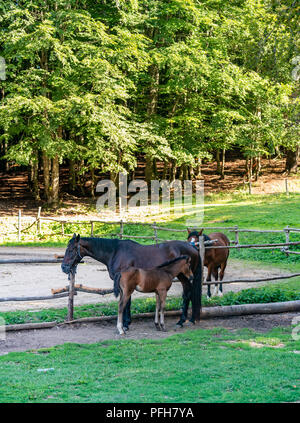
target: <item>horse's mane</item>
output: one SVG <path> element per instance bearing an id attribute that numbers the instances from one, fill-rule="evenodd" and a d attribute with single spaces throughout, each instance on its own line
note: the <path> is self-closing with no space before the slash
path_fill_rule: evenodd
<path id="1" fill-rule="evenodd" d="M 180 256 L 176 258 L 163 263 L 164 264 L 162 264 L 156 267 L 159 268 L 160 268 L 168 266 L 175 263 L 175 262 L 185 259 L 187 260 L 189 257 L 187 256 Z"/>
<path id="2" fill-rule="evenodd" d="M 94 237 L 81 237 L 80 239 L 84 241 L 87 241 L 92 245 L 99 249 L 106 248 L 114 247 L 118 241 L 117 239 L 113 239 Z"/>
<path id="3" fill-rule="evenodd" d="M 197 231 L 193 231 L 188 234 L 188 238 L 191 238 L 189 237 L 194 236 L 198 238 L 199 236 L 199 232 Z M 202 233 L 203 238 L 204 236 L 204 241 L 208 241 L 210 240 L 209 236 Z"/>

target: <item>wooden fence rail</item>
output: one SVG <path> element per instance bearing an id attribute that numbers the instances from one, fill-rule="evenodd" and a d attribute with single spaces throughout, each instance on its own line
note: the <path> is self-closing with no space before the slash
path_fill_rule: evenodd
<path id="1" fill-rule="evenodd" d="M 75 221 L 50 217 L 45 217 L 41 216 L 41 207 L 39 207 L 36 217 L 22 216 L 21 211 L 19 211 L 18 218 L 18 222 L 16 226 L 17 230 L 16 232 L 1 233 L 0 236 L 16 235 L 18 240 L 21 241 L 23 236 L 34 226 L 36 226 L 36 235 L 70 237 L 74 235 L 66 232 L 66 225 L 90 225 L 90 235 L 94 237 L 96 224 L 118 225 L 120 229 L 119 233 L 105 234 L 105 236 L 119 237 L 121 239 L 125 238 L 140 239 L 148 239 L 155 240 L 156 244 L 159 241 L 166 241 L 158 236 L 158 231 L 163 231 L 177 233 L 186 233 L 188 228 L 181 229 L 175 228 L 171 228 L 157 225 L 156 223 L 126 221 L 122 220 L 114 221 L 112 220 L 108 221 L 101 219 L 92 219 L 80 221 Z M 204 230 L 225 231 L 235 234 L 235 239 L 230 241 L 231 243 L 236 245 L 239 244 L 239 233 L 282 233 L 285 237 L 287 244 L 289 241 L 290 233 L 300 233 L 300 228 L 296 228 L 287 226 L 282 229 L 268 229 L 264 230 L 239 228 L 237 225 L 228 227 L 222 226 L 203 226 Z M 153 235 L 147 235 L 143 236 L 137 235 L 126 235 L 124 232 L 125 225 L 137 225 L 147 227 L 153 230 Z M 60 223 L 60 231 L 51 233 L 42 233 L 42 222 L 45 221 Z M 25 227 L 22 225 L 23 219 L 29 219 L 34 219 L 30 224 Z"/>

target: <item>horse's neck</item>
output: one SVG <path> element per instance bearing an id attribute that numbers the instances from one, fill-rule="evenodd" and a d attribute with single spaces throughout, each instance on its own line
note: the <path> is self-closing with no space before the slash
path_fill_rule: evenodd
<path id="1" fill-rule="evenodd" d="M 86 238 L 81 240 L 81 243 L 84 250 L 84 256 L 89 256 L 102 263 L 106 265 L 108 264 L 111 257 L 114 254 L 115 250 L 112 240 L 107 239 L 103 238 L 97 238 L 96 242 L 95 239 L 91 238 Z"/>
<path id="2" fill-rule="evenodd" d="M 168 266 L 166 266 L 164 270 L 172 276 L 172 278 L 173 278 L 179 274 L 180 272 L 181 263 L 174 263 L 176 264 L 171 264 Z"/>

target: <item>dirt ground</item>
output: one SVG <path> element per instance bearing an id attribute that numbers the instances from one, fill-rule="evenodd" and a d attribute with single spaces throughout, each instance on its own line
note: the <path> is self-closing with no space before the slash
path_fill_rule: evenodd
<path id="1" fill-rule="evenodd" d="M 46 348 L 68 342 L 85 343 L 91 343 L 120 338 L 116 331 L 116 321 L 108 322 L 68 325 L 64 325 L 49 329 L 12 332 L 7 332 L 5 341 L 0 341 L 0 355 L 13 351 L 24 351 L 30 349 Z M 233 330 L 245 327 L 253 329 L 260 332 L 267 331 L 277 326 L 289 326 L 296 313 L 284 313 L 286 314 L 261 315 L 206 319 L 195 325 L 187 323 L 183 329 L 176 328 L 177 317 L 166 317 L 167 332 L 157 332 L 151 319 L 134 319 L 129 332 L 126 335 L 126 339 L 135 339 L 148 338 L 155 339 L 164 338 L 173 334 L 195 329 L 221 327 Z M 0 287 L 1 297 L 19 296 L 51 295 L 51 288 L 59 288 L 68 284 L 67 276 L 62 273 L 59 264 L 34 265 L 30 264 L 9 264 L 0 266 Z M 85 258 L 85 263 L 79 266 L 76 282 L 93 287 L 112 288 L 112 283 L 107 272 L 103 271 L 103 265 L 89 258 Z M 273 276 L 288 273 L 274 268 L 249 265 L 245 268 L 242 262 L 233 260 L 228 263 L 226 279 L 248 278 Z M 55 253 L 63 253 L 64 249 L 52 248 L 35 248 L 21 247 L 15 248 L 0 247 L 1 258 L 42 257 L 52 258 Z M 32 302 L 0 302 L 0 311 L 26 310 L 35 311 L 45 308 L 56 307 L 63 307 L 67 305 L 67 298 Z M 79 293 L 75 298 L 75 305 L 114 301 L 114 295 L 100 296 L 83 293 Z M 235 283 L 228 285 L 224 285 L 224 292 L 235 291 L 266 283 Z M 182 295 L 181 283 L 174 283 L 170 291 L 170 295 Z M 134 293 L 135 298 L 151 294 Z"/>
<path id="2" fill-rule="evenodd" d="M 167 332 L 160 332 L 155 329 L 153 319 L 133 319 L 130 329 L 125 335 L 121 336 L 117 334 L 116 325 L 115 321 L 107 322 L 67 325 L 60 326 L 49 329 L 42 329 L 26 331 L 11 332 L 7 332 L 5 340 L 0 341 L 0 356 L 15 351 L 21 351 L 32 350 L 49 347 L 66 343 L 89 343 L 102 342 L 107 340 L 128 339 L 162 339 L 178 333 L 183 333 L 188 330 L 204 329 L 208 329 L 220 327 L 235 331 L 241 328 L 249 328 L 259 332 L 265 332 L 280 326 L 290 326 L 294 316 L 299 315 L 299 313 L 283 313 L 279 314 L 243 316 L 205 319 L 195 325 L 188 323 L 182 328 L 175 327 L 179 317 L 166 317 L 166 324 Z"/>

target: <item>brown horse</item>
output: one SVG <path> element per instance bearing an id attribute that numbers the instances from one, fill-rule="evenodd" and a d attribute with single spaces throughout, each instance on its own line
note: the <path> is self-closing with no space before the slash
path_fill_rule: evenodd
<path id="1" fill-rule="evenodd" d="M 120 294 L 120 297 L 118 309 L 118 315 L 117 328 L 120 335 L 125 334 L 123 326 L 123 311 L 134 290 L 145 293 L 155 292 L 156 296 L 156 302 L 155 325 L 157 329 L 165 331 L 164 318 L 164 312 L 167 294 L 172 284 L 174 277 L 181 273 L 191 282 L 193 279 L 193 274 L 191 268 L 191 258 L 187 256 L 181 256 L 166 262 L 155 268 L 147 270 L 135 267 L 130 267 L 126 270 L 117 274 L 117 276 L 114 280 L 114 293 L 116 297 Z M 159 312 L 160 314 L 160 324 L 159 321 Z"/>
<path id="2" fill-rule="evenodd" d="M 208 269 L 207 282 L 211 282 L 211 275 L 215 276 L 214 277 L 215 281 L 223 281 L 224 274 L 226 267 L 229 254 L 229 248 L 223 248 L 217 249 L 211 248 L 209 249 L 205 249 L 204 264 Z M 203 234 L 205 241 L 212 240 L 218 240 L 212 245 L 219 246 L 229 246 L 230 242 L 226 235 L 219 232 L 215 232 L 208 235 Z M 202 235 L 203 229 L 200 232 L 196 231 L 192 231 L 188 230 L 188 240 L 191 244 L 195 246 L 198 241 L 198 237 Z M 215 288 L 212 296 L 216 295 L 223 296 L 223 290 L 222 283 L 220 283 L 218 288 L 218 284 L 215 284 Z M 207 295 L 210 299 L 211 295 L 210 285 L 208 285 Z"/>

